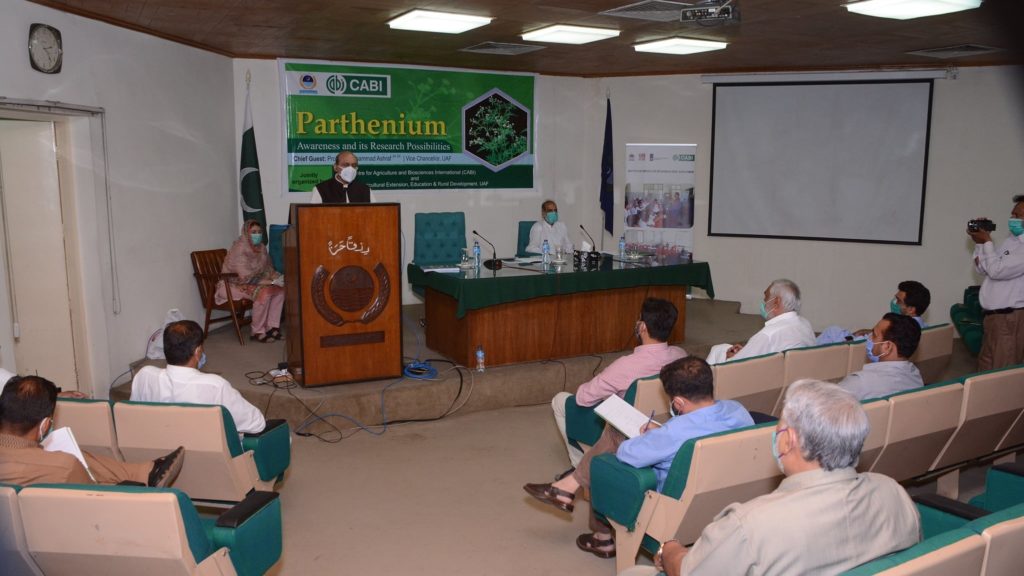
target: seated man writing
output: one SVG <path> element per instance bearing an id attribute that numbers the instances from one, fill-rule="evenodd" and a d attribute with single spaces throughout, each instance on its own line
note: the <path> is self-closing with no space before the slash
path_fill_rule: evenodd
<path id="1" fill-rule="evenodd" d="M 801 304 L 800 290 L 794 282 L 786 279 L 774 280 L 765 290 L 760 309 L 761 316 L 765 319 L 765 326 L 744 344 L 719 344 L 712 347 L 707 358 L 708 364 L 717 364 L 730 360 L 736 360 L 784 351 L 790 349 L 815 345 L 815 335 L 811 324 L 798 314 Z"/>
<path id="2" fill-rule="evenodd" d="M 799 380 L 788 388 L 781 417 L 772 438 L 771 452 L 786 477 L 775 491 L 746 502 L 728 505 L 706 528 L 690 550 L 674 540 L 666 541 L 655 557 L 655 567 L 632 567 L 619 576 L 644 576 L 663 570 L 670 576 L 687 575 L 758 574 L 765 576 L 803 574 L 834 575 L 874 559 L 916 544 L 920 538 L 920 520 L 917 510 L 905 490 L 891 478 L 880 474 L 858 473 L 855 469 L 870 424 L 857 399 L 834 384 L 813 380 Z"/>
<path id="3" fill-rule="evenodd" d="M 667 345 L 667 341 L 677 321 L 678 311 L 674 304 L 666 300 L 646 297 L 642 305 L 639 318 L 634 329 L 637 345 L 631 354 L 618 358 L 591 380 L 580 385 L 575 392 L 575 404 L 584 407 L 594 407 L 613 394 L 622 397 L 636 379 L 656 374 L 668 363 L 688 355 L 682 348 Z M 566 431 L 566 401 L 574 396 L 567 392 L 560 392 L 552 399 L 552 408 L 557 426 L 567 450 L 572 467 L 577 466 L 583 456 L 582 452 L 569 441 Z"/>
<path id="4" fill-rule="evenodd" d="M 860 371 L 852 373 L 839 382 L 840 386 L 851 393 L 860 400 L 875 398 L 923 386 L 923 379 L 917 367 L 908 360 L 917 349 L 921 335 L 921 329 L 916 321 L 908 316 L 888 312 L 875 326 L 866 341 L 866 353 L 868 361 Z"/>
<path id="5" fill-rule="evenodd" d="M 693 438 L 752 425 L 753 421 L 748 412 L 734 400 L 714 400 L 713 375 L 710 366 L 701 358 L 687 357 L 675 361 L 662 368 L 660 376 L 664 389 L 670 400 L 671 418 L 663 425 L 652 423 L 644 427 L 640 436 L 627 440 L 622 433 L 610 426 L 606 426 L 599 441 L 587 452 L 573 473 L 551 484 L 526 484 L 523 489 L 537 500 L 571 513 L 574 508 L 573 502 L 580 487 L 590 487 L 590 463 L 595 456 L 613 451 L 622 462 L 637 467 L 653 466 L 657 477 L 659 491 L 663 485 L 676 453 L 685 442 Z M 597 519 L 591 509 L 590 520 L 591 533 L 579 535 L 576 542 L 579 548 L 603 558 L 613 557 L 616 553 L 610 527 Z"/>
<path id="6" fill-rule="evenodd" d="M 905 315 L 914 319 L 922 330 L 928 326 L 921 317 L 930 305 L 930 291 L 920 282 L 908 280 L 898 283 L 898 289 L 889 305 L 892 313 Z M 851 332 L 839 326 L 830 326 L 823 330 L 816 340 L 817 345 L 821 345 L 862 339 L 872 333 L 872 329 L 863 329 Z"/>
<path id="7" fill-rule="evenodd" d="M 164 487 L 170 484 L 180 472 L 184 457 L 184 448 L 180 447 L 169 454 L 154 461 L 140 462 L 124 462 L 83 452 L 88 471 L 76 457 L 68 453 L 45 451 L 39 444 L 51 430 L 57 398 L 57 387 L 47 379 L 36 376 L 15 377 L 10 379 L 0 395 L 0 481 L 21 485 L 40 483 L 72 483 L 93 484 L 115 484 L 126 481 L 138 482 L 153 487 Z"/>
<path id="8" fill-rule="evenodd" d="M 135 377 L 132 384 L 130 401 L 201 404 L 222 405 L 230 412 L 239 433 L 257 433 L 263 431 L 266 425 L 265 419 L 260 410 L 244 399 L 238 391 L 226 380 L 218 375 L 200 372 L 205 363 L 205 353 L 203 349 L 203 330 L 196 322 L 184 320 L 171 323 L 165 327 L 163 337 L 167 366 L 164 370 L 153 366 L 143 367 Z"/>

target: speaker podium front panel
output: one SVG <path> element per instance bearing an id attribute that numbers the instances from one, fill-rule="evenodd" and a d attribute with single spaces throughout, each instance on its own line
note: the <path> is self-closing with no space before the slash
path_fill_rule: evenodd
<path id="1" fill-rule="evenodd" d="M 305 387 L 387 378 L 399 376 L 402 368 L 400 230 L 399 204 L 292 205 L 290 209 L 290 227 L 285 236 L 287 350 L 289 369 L 299 383 Z"/>

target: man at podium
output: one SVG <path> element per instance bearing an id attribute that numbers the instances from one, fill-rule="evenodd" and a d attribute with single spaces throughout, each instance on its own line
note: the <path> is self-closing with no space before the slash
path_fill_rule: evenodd
<path id="1" fill-rule="evenodd" d="M 361 182 L 357 181 L 359 160 L 350 150 L 339 153 L 333 166 L 334 175 L 329 179 L 317 184 L 312 192 L 310 203 L 317 204 L 368 203 L 373 201 L 373 196 L 369 187 Z"/>

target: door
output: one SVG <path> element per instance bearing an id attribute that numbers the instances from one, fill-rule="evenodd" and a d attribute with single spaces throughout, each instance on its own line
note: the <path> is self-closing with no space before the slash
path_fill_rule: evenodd
<path id="1" fill-rule="evenodd" d="M 0 221 L 3 264 L 0 268 L 0 310 L 0 349 L 4 368 L 23 374 L 38 374 L 51 380 L 66 390 L 78 389 L 68 282 L 68 277 L 54 126 L 53 122 L 0 120 Z M 12 343 L 14 366 L 10 365 L 12 353 L 5 349 L 5 342 Z"/>

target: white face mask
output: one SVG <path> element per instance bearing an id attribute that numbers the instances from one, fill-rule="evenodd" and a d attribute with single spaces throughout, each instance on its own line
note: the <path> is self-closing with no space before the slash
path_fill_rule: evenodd
<path id="1" fill-rule="evenodd" d="M 341 179 L 347 182 L 353 182 L 357 175 L 357 167 L 347 166 L 340 170 L 339 175 Z"/>
<path id="2" fill-rule="evenodd" d="M 52 426 L 52 420 L 48 418 L 43 420 L 40 424 L 39 429 L 39 442 L 43 441 L 49 433 Z"/>

